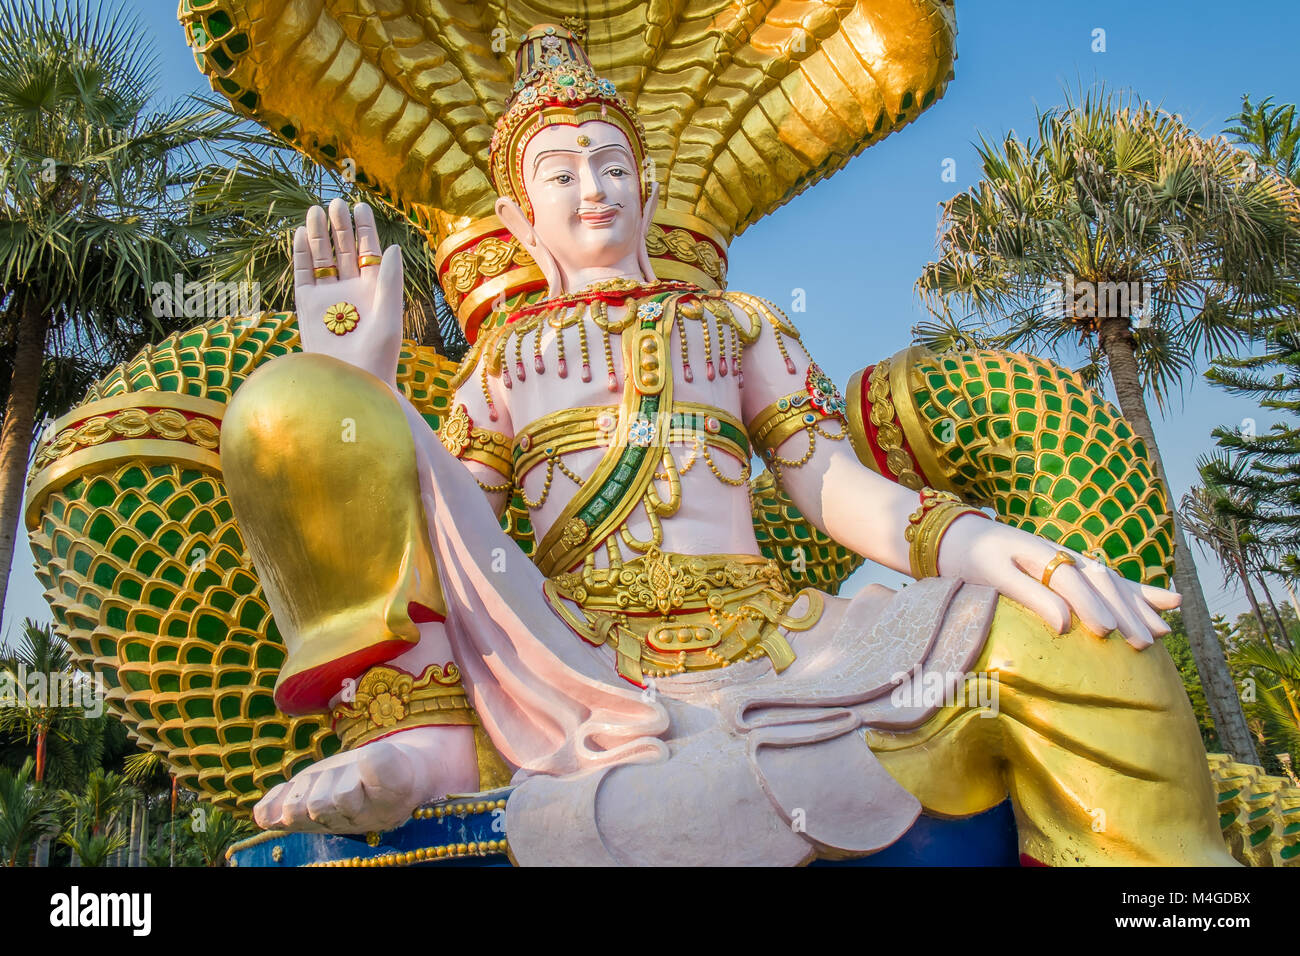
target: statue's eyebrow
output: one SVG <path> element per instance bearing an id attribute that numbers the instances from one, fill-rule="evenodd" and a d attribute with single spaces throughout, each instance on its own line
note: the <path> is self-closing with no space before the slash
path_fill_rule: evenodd
<path id="1" fill-rule="evenodd" d="M 582 151 L 557 147 L 543 151 L 536 156 L 534 162 L 534 174 L 536 174 L 537 169 L 542 159 L 553 153 L 568 153 L 582 155 Z M 627 147 L 621 143 L 615 142 L 611 142 L 596 147 L 590 150 L 591 154 L 613 148 L 630 155 Z"/>

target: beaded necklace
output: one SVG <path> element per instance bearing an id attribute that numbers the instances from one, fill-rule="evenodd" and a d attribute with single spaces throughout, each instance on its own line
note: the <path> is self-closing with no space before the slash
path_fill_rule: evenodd
<path id="1" fill-rule="evenodd" d="M 758 337 L 765 312 L 751 296 L 711 291 L 681 280 L 660 280 L 648 283 L 619 277 L 594 283 L 583 290 L 516 309 L 502 326 L 483 332 L 477 345 L 481 389 L 492 420 L 498 419 L 488 382 L 489 375 L 499 376 L 507 390 L 529 375 L 524 360 L 525 339 L 532 332 L 532 369 L 537 376 L 547 373 L 542 351 L 543 323 L 555 331 L 556 373 L 561 380 L 569 376 L 565 331 L 576 326 L 581 360 L 580 377 L 584 383 L 592 381 L 588 320 L 602 340 L 609 392 L 619 392 L 620 385 L 614 369 L 613 339 L 638 321 L 638 309 L 632 304 L 663 295 L 679 295 L 676 319 L 684 382 L 695 381 L 685 324 L 687 320 L 699 322 L 704 354 L 704 374 L 709 381 L 734 374 L 738 388 L 744 386 L 743 349 Z M 789 373 L 795 373 L 781 332 L 799 339 L 793 327 L 770 316 L 770 323 Z M 620 319 L 610 319 L 610 305 L 628 305 Z M 739 320 L 727 302 L 737 304 L 749 321 Z"/>

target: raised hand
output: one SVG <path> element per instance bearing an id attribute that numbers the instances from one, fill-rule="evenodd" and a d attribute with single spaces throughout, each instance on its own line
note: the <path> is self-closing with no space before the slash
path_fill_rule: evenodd
<path id="1" fill-rule="evenodd" d="M 1130 581 L 1095 559 L 1061 547 L 1045 538 L 976 516 L 963 516 L 954 521 L 943 538 L 939 555 L 939 573 L 987 585 L 1036 612 L 1060 634 L 1068 628 L 1072 611 L 1086 628 L 1101 636 L 1118 629 L 1132 646 L 1141 650 L 1171 631 L 1158 612 L 1176 608 L 1181 602 L 1179 595 L 1163 589 Z M 1046 586 L 1041 580 L 1051 565 Z M 1061 553 L 1069 558 L 1052 564 Z"/>
<path id="2" fill-rule="evenodd" d="M 400 248 L 394 244 L 381 254 L 372 208 L 361 202 L 350 215 L 346 201 L 336 198 L 330 204 L 328 216 L 320 206 L 310 208 L 305 225 L 296 230 L 293 246 L 294 277 L 297 313 L 304 352 L 325 353 L 368 371 L 390 386 L 394 386 L 402 336 L 403 292 L 403 268 Z"/>

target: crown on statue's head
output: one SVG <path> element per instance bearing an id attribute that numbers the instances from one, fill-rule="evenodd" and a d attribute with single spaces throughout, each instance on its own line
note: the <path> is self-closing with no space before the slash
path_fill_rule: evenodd
<path id="1" fill-rule="evenodd" d="M 490 165 L 493 182 L 499 194 L 517 201 L 531 222 L 534 214 L 522 181 L 523 155 L 529 141 L 542 129 L 553 124 L 577 125 L 592 120 L 606 121 L 620 128 L 627 137 L 637 163 L 643 203 L 648 199 L 651 181 L 645 173 L 647 151 L 645 130 L 635 111 L 610 80 L 598 77 L 573 29 L 555 24 L 538 24 L 522 35 L 516 54 L 516 80 L 504 113 L 497 123 L 491 140 Z"/>

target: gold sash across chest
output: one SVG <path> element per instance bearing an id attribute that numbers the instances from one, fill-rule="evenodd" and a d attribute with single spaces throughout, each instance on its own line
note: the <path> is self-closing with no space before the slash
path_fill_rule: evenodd
<path id="1" fill-rule="evenodd" d="M 547 578 L 573 568 L 629 516 L 632 510 L 646 498 L 656 498 L 652 484 L 666 445 L 650 432 L 660 417 L 660 409 L 672 409 L 673 378 L 669 340 L 678 296 L 667 294 L 636 303 L 637 321 L 622 333 L 624 391 L 613 429 L 626 440 L 612 442 L 590 477 L 575 494 L 539 544 L 533 560 Z M 674 511 L 656 500 L 647 502 L 663 517 Z"/>

